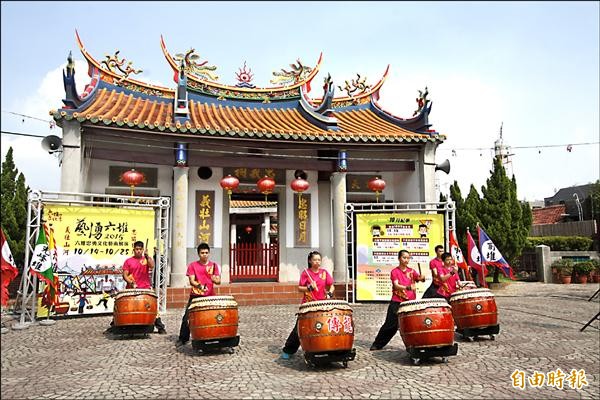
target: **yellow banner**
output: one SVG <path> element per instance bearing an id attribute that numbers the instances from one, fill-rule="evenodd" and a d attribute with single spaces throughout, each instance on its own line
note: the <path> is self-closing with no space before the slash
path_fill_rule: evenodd
<path id="1" fill-rule="evenodd" d="M 153 258 L 155 245 L 155 211 L 151 209 L 138 209 L 107 207 L 44 205 L 43 218 L 48 228 L 52 230 L 56 248 L 56 261 L 59 280 L 59 298 L 60 306 L 56 306 L 56 315 L 91 314 L 112 312 L 113 298 L 106 296 L 123 289 L 126 285 L 122 278 L 122 267 L 125 260 L 133 255 L 133 242 L 141 241 L 148 246 L 148 255 Z M 38 318 L 47 315 L 48 309 L 41 302 L 43 288 L 40 288 L 39 299 Z"/>
<path id="2" fill-rule="evenodd" d="M 429 286 L 432 280 L 428 262 L 435 257 L 435 245 L 444 245 L 444 216 L 440 214 L 391 214 L 387 213 L 375 214 L 366 214 L 358 213 L 356 217 L 357 236 L 356 247 L 356 301 L 373 300 L 377 301 L 382 300 L 387 301 L 391 300 L 391 288 L 390 273 L 392 269 L 399 265 L 398 254 L 399 250 L 408 250 L 412 256 L 409 266 L 427 277 L 426 281 L 417 283 L 417 299 L 421 298 L 424 292 Z"/>

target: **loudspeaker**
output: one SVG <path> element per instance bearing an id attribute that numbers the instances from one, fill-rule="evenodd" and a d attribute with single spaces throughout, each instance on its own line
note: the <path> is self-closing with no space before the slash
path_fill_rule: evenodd
<path id="1" fill-rule="evenodd" d="M 62 139 L 57 136 L 53 135 L 49 135 L 44 138 L 41 143 L 42 148 L 50 153 L 53 153 L 59 150 L 62 146 Z"/>
<path id="2" fill-rule="evenodd" d="M 446 160 L 439 164 L 435 166 L 435 171 L 440 170 L 446 173 L 447 174 L 449 174 L 450 170 L 450 163 L 448 159 L 446 159 Z"/>

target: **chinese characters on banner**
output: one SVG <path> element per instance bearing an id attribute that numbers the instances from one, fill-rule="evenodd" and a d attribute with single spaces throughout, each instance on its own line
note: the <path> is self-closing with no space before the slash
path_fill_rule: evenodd
<path id="1" fill-rule="evenodd" d="M 57 256 L 57 271 L 59 282 L 58 304 L 53 314 L 67 315 L 109 313 L 113 311 L 114 299 L 111 295 L 124 288 L 125 284 L 122 278 L 122 266 L 125 260 L 133 255 L 133 243 L 138 240 L 148 244 L 148 254 L 152 257 L 155 244 L 154 222 L 155 218 L 154 209 L 131 209 L 127 208 L 45 205 L 43 215 L 48 227 L 53 229 Z M 41 305 L 41 294 L 44 288 L 40 284 L 38 299 L 37 317 L 41 318 L 48 314 L 48 307 Z"/>
<path id="2" fill-rule="evenodd" d="M 213 246 L 214 204 L 214 191 L 196 191 L 196 246 L 203 242 L 206 243 L 211 247 Z"/>
<path id="3" fill-rule="evenodd" d="M 311 195 L 305 193 L 301 195 L 297 193 L 294 193 L 294 206 L 293 210 L 294 214 L 294 247 L 310 247 L 311 243 L 311 235 L 310 226 L 311 222 L 310 203 Z"/>
<path id="4" fill-rule="evenodd" d="M 391 293 L 390 271 L 398 265 L 398 252 L 403 249 L 409 251 L 411 255 L 409 266 L 426 277 L 427 281 L 417 283 L 417 299 L 421 298 L 424 292 L 431 283 L 431 273 L 429 267 L 429 261 L 435 257 L 434 247 L 439 244 L 444 245 L 444 216 L 440 214 L 393 214 L 389 213 L 373 214 L 360 214 L 356 215 L 357 238 L 356 243 L 356 300 L 390 301 Z"/>

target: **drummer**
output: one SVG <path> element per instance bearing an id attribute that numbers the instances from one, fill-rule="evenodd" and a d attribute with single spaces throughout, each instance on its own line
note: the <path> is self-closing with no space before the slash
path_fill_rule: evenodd
<path id="1" fill-rule="evenodd" d="M 154 269 L 155 265 L 153 258 L 148 256 L 147 249 L 144 248 L 144 244 L 141 240 L 134 243 L 134 255 L 126 260 L 122 268 L 123 272 L 123 278 L 127 283 L 126 288 L 132 289 L 152 289 L 151 285 L 150 272 Z M 167 334 L 166 329 L 159 316 L 156 317 L 154 325 L 158 330 L 158 334 Z M 114 321 L 114 317 L 108 329 L 103 333 L 115 333 Z"/>
<path id="2" fill-rule="evenodd" d="M 308 267 L 301 273 L 299 282 L 298 291 L 303 293 L 302 304 L 311 301 L 325 300 L 333 297 L 334 286 L 333 278 L 327 270 L 320 268 L 321 264 L 321 254 L 317 251 L 313 251 L 308 254 L 307 261 Z M 281 358 L 286 360 L 291 358 L 291 356 L 297 352 L 300 346 L 300 341 L 297 330 L 297 320 L 294 326 L 286 341 L 282 351 Z"/>
<path id="3" fill-rule="evenodd" d="M 201 243 L 196 249 L 200 260 L 192 262 L 188 265 L 186 274 L 188 277 L 191 288 L 189 299 L 183 316 L 178 340 L 175 346 L 181 346 L 188 342 L 190 338 L 190 332 L 188 316 L 189 316 L 189 307 L 194 298 L 215 296 L 214 285 L 220 285 L 221 281 L 220 273 L 220 269 L 217 263 L 209 260 L 210 252 L 210 246 L 206 243 Z"/>
<path id="4" fill-rule="evenodd" d="M 425 278 L 413 269 L 408 266 L 411 256 L 407 250 L 400 250 L 398 254 L 399 265 L 391 271 L 390 276 L 392 283 L 392 296 L 388 308 L 385 322 L 381 327 L 373 343 L 370 348 L 371 351 L 382 349 L 394 336 L 398 330 L 398 310 L 402 302 L 416 299 L 415 284 L 419 281 L 425 281 Z"/>
<path id="5" fill-rule="evenodd" d="M 459 281 L 458 267 L 457 267 L 451 254 L 446 252 L 441 255 L 444 264 L 435 266 L 436 271 L 434 274 L 434 281 L 437 287 L 437 291 L 436 292 L 437 296 L 449 300 L 452 294 L 457 290 Z"/>

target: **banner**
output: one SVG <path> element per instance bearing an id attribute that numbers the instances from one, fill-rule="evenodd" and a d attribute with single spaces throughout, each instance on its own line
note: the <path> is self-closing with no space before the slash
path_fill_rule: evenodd
<path id="1" fill-rule="evenodd" d="M 58 284 L 58 303 L 51 315 L 55 314 L 59 316 L 89 314 L 112 313 L 114 302 L 113 294 L 125 288 L 125 282 L 122 277 L 122 266 L 125 260 L 133 255 L 133 243 L 138 240 L 148 244 L 148 254 L 152 257 L 155 244 L 155 216 L 153 208 L 139 209 L 108 207 L 45 205 L 43 215 L 46 225 L 53 231 L 54 247 L 56 248 Z M 40 285 L 38 296 L 37 318 L 45 317 L 48 313 L 48 307 L 42 303 L 45 285 Z"/>
<path id="2" fill-rule="evenodd" d="M 356 213 L 356 301 L 390 301 L 392 292 L 390 273 L 392 269 L 399 265 L 398 254 L 400 250 L 408 250 L 412 256 L 409 266 L 426 277 L 426 281 L 417 283 L 417 299 L 421 298 L 424 292 L 432 282 L 429 261 L 435 257 L 434 247 L 439 244 L 444 245 L 444 216 L 440 214 L 407 214 L 390 213 L 368 214 Z"/>

